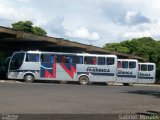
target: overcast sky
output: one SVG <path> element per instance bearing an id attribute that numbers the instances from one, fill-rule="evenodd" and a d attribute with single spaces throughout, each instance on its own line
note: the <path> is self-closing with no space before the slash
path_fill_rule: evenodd
<path id="1" fill-rule="evenodd" d="M 142 37 L 146 36 L 151 37 L 157 40 L 160 40 L 160 0 L 0 0 L 0 26 L 11 27 L 11 23 L 21 20 L 29 20 L 33 21 L 34 25 L 40 26 L 46 30 L 49 36 L 56 37 L 64 38 L 73 41 L 89 44 L 92 42 L 93 45 L 102 47 L 106 43 L 118 42 L 129 39 Z"/>

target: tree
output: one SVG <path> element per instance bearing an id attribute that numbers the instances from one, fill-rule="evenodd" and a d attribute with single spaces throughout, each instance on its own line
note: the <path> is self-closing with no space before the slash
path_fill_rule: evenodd
<path id="1" fill-rule="evenodd" d="M 118 43 L 113 43 L 105 44 L 104 48 L 108 50 L 122 52 L 120 53 L 125 53 L 132 54 L 140 56 L 144 58 L 150 62 L 152 62 L 156 63 L 157 72 L 156 76 L 157 74 L 157 79 L 159 79 L 160 81 L 160 48 L 159 50 L 160 46 L 160 41 L 157 41 L 149 37 L 145 37 L 136 39 L 128 40 Z"/>
<path id="2" fill-rule="evenodd" d="M 46 30 L 45 32 L 42 28 L 38 27 L 33 27 L 32 31 L 33 31 L 34 34 L 39 35 L 43 35 L 41 36 L 47 35 Z"/>
<path id="3" fill-rule="evenodd" d="M 107 44 L 103 47 L 106 49 L 113 51 L 115 51 L 123 53 L 128 53 L 129 51 L 130 50 L 126 47 L 121 45 L 122 44 L 116 43 L 110 43 L 112 44 Z"/>
<path id="4" fill-rule="evenodd" d="M 47 34 L 45 30 L 37 26 L 33 26 L 33 23 L 30 21 L 19 21 L 17 22 L 12 24 L 12 28 L 14 29 L 23 31 L 35 34 L 37 35 L 46 36 Z"/>

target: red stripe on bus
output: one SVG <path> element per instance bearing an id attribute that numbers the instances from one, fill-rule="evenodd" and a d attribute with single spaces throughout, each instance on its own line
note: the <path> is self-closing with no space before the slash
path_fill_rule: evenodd
<path id="1" fill-rule="evenodd" d="M 56 78 L 56 58 L 54 56 L 54 63 L 52 67 L 52 74 L 49 73 L 48 70 L 45 70 L 45 78 Z"/>
<path id="2" fill-rule="evenodd" d="M 71 70 L 70 70 L 65 66 L 66 65 L 62 63 L 60 64 L 61 66 L 68 74 L 73 80 L 74 77 L 74 73 L 76 73 L 76 69 L 72 66 L 74 65 L 71 65 Z"/>

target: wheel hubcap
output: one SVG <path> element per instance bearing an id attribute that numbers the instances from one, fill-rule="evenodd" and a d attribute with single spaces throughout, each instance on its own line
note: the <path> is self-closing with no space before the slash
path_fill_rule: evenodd
<path id="1" fill-rule="evenodd" d="M 82 81 L 83 84 L 86 84 L 86 80 L 84 78 Z"/>
<path id="2" fill-rule="evenodd" d="M 27 76 L 27 80 L 30 80 L 28 81 L 32 80 L 32 76 Z"/>

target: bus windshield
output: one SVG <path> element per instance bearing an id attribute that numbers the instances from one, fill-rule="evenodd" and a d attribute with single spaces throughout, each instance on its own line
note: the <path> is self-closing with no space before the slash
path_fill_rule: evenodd
<path id="1" fill-rule="evenodd" d="M 24 53 L 18 53 L 14 54 L 14 55 L 11 60 L 10 66 L 10 70 L 16 70 L 20 68 L 23 62 L 24 58 Z"/>

